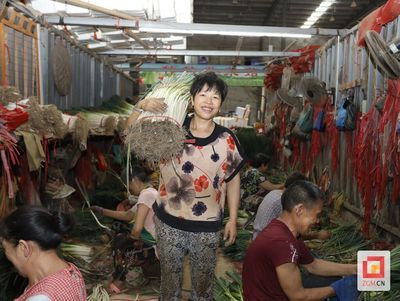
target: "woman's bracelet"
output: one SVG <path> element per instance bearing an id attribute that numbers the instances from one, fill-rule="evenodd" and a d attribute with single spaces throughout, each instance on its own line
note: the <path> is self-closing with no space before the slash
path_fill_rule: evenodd
<path id="1" fill-rule="evenodd" d="M 134 107 L 133 110 L 139 112 L 140 113 L 144 112 L 144 110 L 139 108 Z"/>

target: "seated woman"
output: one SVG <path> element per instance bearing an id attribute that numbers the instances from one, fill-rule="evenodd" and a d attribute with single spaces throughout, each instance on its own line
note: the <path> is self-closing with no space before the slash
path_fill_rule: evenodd
<path id="1" fill-rule="evenodd" d="M 146 168 L 139 166 L 134 166 L 130 175 L 129 190 L 131 194 L 138 196 L 138 201 L 132 208 L 126 211 L 116 211 L 107 209 L 97 206 L 91 206 L 92 210 L 104 216 L 110 217 L 121 221 L 132 222 L 134 219 L 134 225 L 130 233 L 123 232 L 117 234 L 113 241 L 113 250 L 115 270 L 113 274 L 113 280 L 110 285 L 110 290 L 119 293 L 124 282 L 128 271 L 131 266 L 141 266 L 145 277 L 156 276 L 150 270 L 151 263 L 156 263 L 154 249 L 149 248 L 148 252 L 139 252 L 143 249 L 155 245 L 155 227 L 153 219 L 154 215 L 152 207 L 158 196 L 158 192 L 150 185 L 151 179 L 150 174 Z"/>
<path id="2" fill-rule="evenodd" d="M 247 209 L 251 211 L 255 211 L 260 203 L 267 192 L 278 189 L 282 189 L 284 186 L 284 184 L 274 184 L 267 180 L 265 175 L 263 175 L 267 172 L 270 162 L 270 158 L 266 155 L 262 153 L 255 154 L 255 157 L 252 166 L 242 173 L 241 178 L 241 208 Z"/>
<path id="3" fill-rule="evenodd" d="M 71 229 L 73 224 L 71 216 L 63 213 L 50 213 L 47 209 L 36 206 L 24 206 L 14 211 L 10 215 L 0 222 L 0 238 L 7 257 L 13 264 L 21 276 L 28 278 L 29 284 L 22 295 L 14 301 L 86 301 L 86 296 L 85 283 L 79 270 L 71 263 L 66 262 L 58 257 L 56 249 L 61 243 L 63 235 Z"/>

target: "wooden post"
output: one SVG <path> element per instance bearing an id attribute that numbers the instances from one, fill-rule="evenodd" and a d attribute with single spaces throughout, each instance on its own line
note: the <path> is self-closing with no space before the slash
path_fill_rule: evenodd
<path id="1" fill-rule="evenodd" d="M 14 85 L 20 92 L 19 77 L 19 61 L 18 50 L 20 46 L 18 43 L 18 37 L 17 33 L 15 33 L 14 44 L 14 81 Z"/>
<path id="2" fill-rule="evenodd" d="M 24 98 L 25 98 L 29 96 L 28 93 L 28 49 L 27 40 L 24 35 L 23 38 L 23 82 L 24 94 L 23 92 Z M 33 62 L 32 63 L 33 65 Z"/>
<path id="3" fill-rule="evenodd" d="M 0 23 L 0 50 L 1 68 L 2 85 L 7 87 L 8 83 L 7 81 L 6 66 L 5 47 L 4 42 L 4 31 L 3 24 Z"/>

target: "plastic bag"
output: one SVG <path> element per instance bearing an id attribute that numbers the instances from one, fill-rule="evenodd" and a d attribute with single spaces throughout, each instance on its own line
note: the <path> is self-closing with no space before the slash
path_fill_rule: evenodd
<path id="1" fill-rule="evenodd" d="M 383 26 L 384 25 L 392 21 L 397 18 L 397 17 L 400 13 L 400 1 L 398 0 L 388 0 L 382 7 L 382 9 L 380 15 L 380 22 Z"/>
<path id="2" fill-rule="evenodd" d="M 323 111 L 322 111 L 318 112 L 318 113 L 314 123 L 313 128 L 314 129 L 321 132 L 325 130 L 325 125 L 324 120 L 325 112 Z"/>
<path id="3" fill-rule="evenodd" d="M 354 103 L 350 101 L 347 101 L 348 103 L 346 107 L 346 111 L 345 130 L 348 131 L 352 131 L 356 129 L 357 123 L 357 109 Z"/>
<path id="4" fill-rule="evenodd" d="M 313 108 L 310 106 L 308 110 L 303 114 L 305 115 L 301 115 L 298 122 L 301 131 L 306 134 L 311 133 L 313 128 Z"/>
<path id="5" fill-rule="evenodd" d="M 352 131 L 356 129 L 357 123 L 357 109 L 355 105 L 349 98 L 344 98 L 342 102 L 337 111 L 336 123 L 336 127 L 341 131 Z"/>
<path id="6" fill-rule="evenodd" d="M 367 31 L 372 30 L 376 31 L 376 32 L 380 33 L 382 26 L 382 24 L 377 20 L 380 20 L 381 8 L 383 7 L 379 7 L 379 8 L 375 10 L 367 16 L 360 22 L 358 32 L 358 40 L 357 44 L 361 47 L 365 46 L 365 36 Z"/>

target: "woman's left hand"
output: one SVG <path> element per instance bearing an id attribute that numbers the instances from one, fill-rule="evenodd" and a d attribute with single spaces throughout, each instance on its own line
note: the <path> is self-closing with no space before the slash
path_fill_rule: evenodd
<path id="1" fill-rule="evenodd" d="M 153 113 L 157 114 L 161 114 L 165 112 L 167 108 L 167 104 L 164 102 L 165 98 L 155 98 L 149 97 L 151 98 L 146 98 L 138 102 L 136 106 L 139 109 Z"/>
<path id="2" fill-rule="evenodd" d="M 229 219 L 226 225 L 225 226 L 224 233 L 224 237 L 223 237 L 226 242 L 225 245 L 227 246 L 231 245 L 235 242 L 237 231 L 236 220 Z M 228 238 L 229 236 L 229 240 L 227 240 Z"/>

